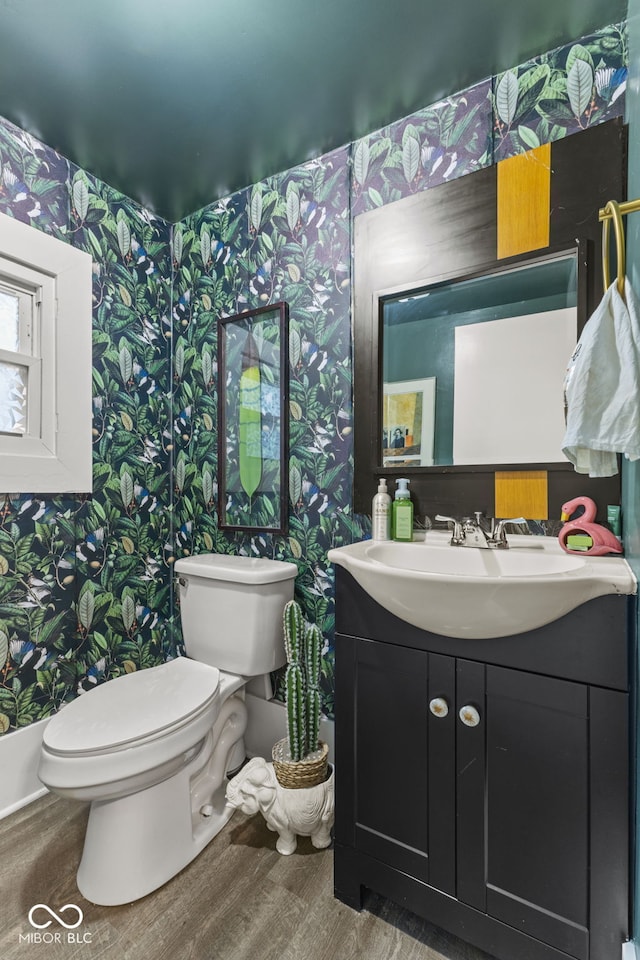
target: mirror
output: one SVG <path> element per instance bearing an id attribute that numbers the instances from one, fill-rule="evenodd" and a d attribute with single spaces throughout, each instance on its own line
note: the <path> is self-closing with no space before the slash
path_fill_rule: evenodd
<path id="1" fill-rule="evenodd" d="M 575 249 L 510 266 L 380 298 L 382 377 L 381 467 L 408 467 L 561 462 L 561 444 L 564 433 L 563 384 L 567 363 L 577 341 L 578 256 Z"/>
<path id="2" fill-rule="evenodd" d="M 525 184 L 520 184 L 513 207 L 501 204 L 503 177 L 510 169 L 510 158 L 356 215 L 353 248 L 354 512 L 368 515 L 379 477 L 386 476 L 392 490 L 396 476 L 408 477 L 416 515 L 471 515 L 478 510 L 495 517 L 496 473 L 541 473 L 547 486 L 547 516 L 559 516 L 562 504 L 576 492 L 576 480 L 572 465 L 560 454 L 557 436 L 550 441 L 555 452 L 534 437 L 539 403 L 551 403 L 562 431 L 564 367 L 571 353 L 562 339 L 543 344 L 548 324 L 554 337 L 569 320 L 563 316 L 557 326 L 552 311 L 577 309 L 577 334 L 602 297 L 601 234 L 598 211 L 610 198 L 625 196 L 624 128 L 615 120 L 551 143 L 549 192 L 535 209 L 549 235 L 546 244 L 529 235 L 533 198 Z M 512 392 L 520 389 L 525 367 L 536 351 L 541 351 L 529 373 L 538 399 L 512 417 Z M 619 482 L 580 478 L 581 488 L 602 503 L 618 503 Z M 404 310 L 427 310 L 427 335 L 397 316 Z M 436 352 L 438 335 L 447 341 L 442 369 L 431 369 L 422 361 Z M 505 233 L 519 238 L 509 257 L 499 240 Z M 524 446 L 499 449 L 493 443 L 504 438 L 523 439 Z M 395 347 L 389 328 L 406 324 Z M 553 303 L 540 303 L 552 289 Z M 507 291 L 497 300 L 494 287 Z M 456 305 L 441 305 L 450 296 Z M 399 302 L 414 297 L 416 305 Z"/>

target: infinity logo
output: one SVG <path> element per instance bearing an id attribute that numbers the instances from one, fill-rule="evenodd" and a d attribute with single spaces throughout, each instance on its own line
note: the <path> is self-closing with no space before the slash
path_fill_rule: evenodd
<path id="1" fill-rule="evenodd" d="M 60 908 L 59 914 L 57 914 L 46 904 L 40 903 L 33 906 L 30 910 L 28 916 L 29 923 L 36 929 L 44 929 L 50 926 L 52 920 L 48 920 L 43 923 L 37 923 L 33 917 L 36 910 L 43 910 L 47 913 L 63 927 L 70 930 L 75 929 L 83 922 L 83 912 L 77 905 L 71 904 L 67 904 Z M 73 923 L 67 923 L 59 915 L 70 909 L 77 912 L 78 919 Z"/>

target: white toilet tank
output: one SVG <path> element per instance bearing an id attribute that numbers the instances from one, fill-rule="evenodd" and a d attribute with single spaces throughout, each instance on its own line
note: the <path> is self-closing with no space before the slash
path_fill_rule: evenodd
<path id="1" fill-rule="evenodd" d="M 182 626 L 186 652 L 189 657 L 227 672 L 249 677 L 268 673 L 286 663 L 282 622 L 284 605 L 293 598 L 294 581 L 298 571 L 295 564 L 276 560 L 219 554 L 202 554 L 178 560 L 174 566 L 178 575 Z"/>

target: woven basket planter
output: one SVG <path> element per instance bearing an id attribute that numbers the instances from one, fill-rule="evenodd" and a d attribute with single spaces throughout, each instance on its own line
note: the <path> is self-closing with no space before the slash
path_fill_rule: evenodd
<path id="1" fill-rule="evenodd" d="M 288 737 L 276 742 L 272 749 L 272 758 L 276 777 L 280 785 L 286 788 L 297 789 L 316 786 L 324 781 L 327 777 L 328 769 L 328 746 L 324 741 L 319 741 L 319 749 L 298 762 L 291 760 L 290 755 Z"/>

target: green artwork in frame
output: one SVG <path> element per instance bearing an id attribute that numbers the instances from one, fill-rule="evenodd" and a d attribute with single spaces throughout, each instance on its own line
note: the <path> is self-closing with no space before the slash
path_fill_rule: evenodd
<path id="1" fill-rule="evenodd" d="M 218 409 L 219 523 L 221 528 L 233 530 L 262 530 L 274 533 L 286 533 L 287 497 L 286 483 L 288 384 L 287 350 L 288 336 L 288 307 L 284 301 L 218 320 L 218 337 L 220 392 Z"/>

